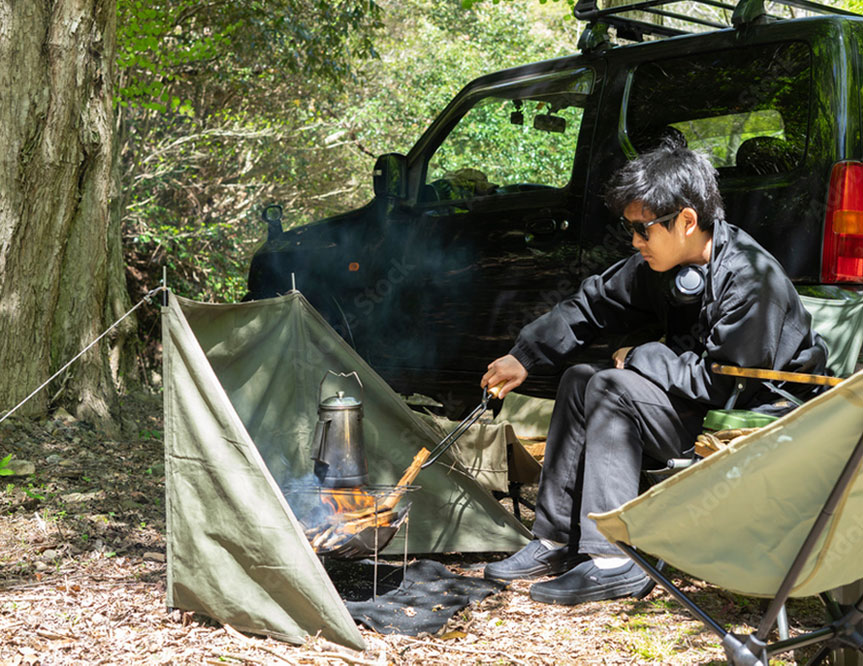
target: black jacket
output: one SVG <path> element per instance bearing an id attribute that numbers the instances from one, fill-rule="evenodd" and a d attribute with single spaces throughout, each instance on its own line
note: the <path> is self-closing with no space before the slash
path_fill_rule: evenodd
<path id="1" fill-rule="evenodd" d="M 601 274 L 587 278 L 576 293 L 522 329 L 511 352 L 528 370 L 561 368 L 570 354 L 604 332 L 621 333 L 652 323 L 665 333 L 661 341 L 646 342 L 632 349 L 624 365 L 648 378 L 672 394 L 713 407 L 722 407 L 733 389 L 734 379 L 712 374 L 711 363 L 825 374 L 827 352 L 825 342 L 811 330 L 811 318 L 779 263 L 746 232 L 723 221 L 714 226 L 712 256 L 708 265 L 706 284 L 700 303 L 690 306 L 678 305 L 670 295 L 670 283 L 676 270 L 658 274 L 649 267 L 639 253 L 617 263 Z M 736 403 L 738 407 L 754 408 L 776 401 L 776 396 L 752 381 Z M 782 388 L 805 399 L 814 394 L 813 388 L 790 384 Z"/>

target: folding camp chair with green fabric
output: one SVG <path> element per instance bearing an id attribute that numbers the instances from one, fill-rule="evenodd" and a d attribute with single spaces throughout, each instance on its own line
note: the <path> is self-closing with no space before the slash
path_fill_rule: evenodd
<path id="1" fill-rule="evenodd" d="M 773 422 L 779 417 L 759 412 L 735 408 L 736 400 L 749 381 L 760 381 L 780 398 L 799 406 L 801 401 L 778 385 L 788 383 L 801 383 L 829 387 L 837 385 L 854 371 L 863 343 L 863 296 L 837 287 L 818 286 L 814 287 L 800 287 L 802 302 L 812 317 L 812 326 L 824 339 L 828 348 L 828 369 L 833 376 L 827 376 L 713 364 L 711 369 L 714 374 L 736 377 L 736 384 L 723 409 L 710 410 L 705 417 L 703 425 L 704 433 L 695 444 L 695 455 L 690 458 L 670 460 L 664 468 L 644 470 L 649 482 L 657 482 L 691 465 L 722 447 L 729 440 Z M 645 589 L 644 595 L 652 589 L 652 585 Z"/>
<path id="2" fill-rule="evenodd" d="M 753 368 L 742 368 L 713 364 L 712 371 L 716 374 L 733 376 L 737 379 L 735 389 L 723 410 L 711 410 L 705 418 L 704 426 L 707 431 L 723 431 L 762 427 L 778 417 L 745 410 L 734 409 L 735 402 L 748 381 L 762 381 L 779 396 L 799 405 L 800 400 L 778 387 L 774 382 L 804 383 L 832 387 L 853 373 L 863 342 L 863 296 L 837 287 L 818 286 L 814 287 L 799 287 L 801 300 L 812 317 L 812 327 L 826 342 L 828 349 L 828 368 L 834 377 L 794 373 L 789 373 Z"/>
<path id="3" fill-rule="evenodd" d="M 758 412 L 734 408 L 735 402 L 748 381 L 761 381 L 780 396 L 797 405 L 801 404 L 797 398 L 777 386 L 774 382 L 803 383 L 831 387 L 837 385 L 854 371 L 863 343 L 863 297 L 856 293 L 830 286 L 799 287 L 801 300 L 812 317 L 812 327 L 823 337 L 828 348 L 828 370 L 832 373 L 832 377 L 800 373 L 792 373 L 754 368 L 743 368 L 713 364 L 713 373 L 737 377 L 735 389 L 722 410 L 710 410 L 703 422 L 704 432 L 695 444 L 694 457 L 668 461 L 665 468 L 644 471 L 649 482 L 655 483 L 674 474 L 722 448 L 729 442 L 776 421 L 778 417 Z M 787 638 L 787 624 L 784 607 L 779 614 L 780 635 Z M 654 589 L 655 584 L 651 579 L 635 596 L 642 599 Z M 664 568 L 665 562 L 660 559 L 656 566 L 660 571 Z"/>
<path id="4" fill-rule="evenodd" d="M 819 646 L 810 663 L 819 664 L 831 650 L 848 647 L 863 652 L 863 597 L 844 607 L 834 602 L 828 592 L 863 578 L 863 477 L 860 473 L 863 447 L 863 371 L 786 415 L 649 489 L 646 493 L 611 512 L 592 516 L 601 532 L 719 636 L 731 664 L 767 664 L 769 656 L 811 645 Z M 757 630 L 744 637 L 728 632 L 644 558 L 645 553 L 660 558 L 681 571 L 741 595 L 773 597 Z M 787 597 L 822 596 L 831 619 L 813 633 L 769 643 L 767 639 Z"/>

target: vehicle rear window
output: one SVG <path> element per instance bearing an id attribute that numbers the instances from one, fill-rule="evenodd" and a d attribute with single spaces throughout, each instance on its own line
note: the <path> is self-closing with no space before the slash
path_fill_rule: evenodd
<path id="1" fill-rule="evenodd" d="M 641 65 L 633 72 L 628 102 L 624 111 L 625 121 L 624 149 L 633 154 L 649 149 L 665 136 L 683 137 L 689 147 L 706 153 L 719 170 L 740 175 L 766 175 L 790 171 L 802 162 L 807 147 L 811 69 L 809 46 L 801 42 L 790 42 L 691 55 Z"/>

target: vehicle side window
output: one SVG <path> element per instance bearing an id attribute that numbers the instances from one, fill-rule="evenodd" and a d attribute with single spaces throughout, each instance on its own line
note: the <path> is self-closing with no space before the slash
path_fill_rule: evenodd
<path id="1" fill-rule="evenodd" d="M 630 141 L 629 151 L 642 152 L 658 142 L 663 135 L 675 134 L 685 139 L 689 147 L 707 153 L 719 171 L 741 176 L 775 174 L 790 171 L 802 162 L 807 147 L 811 66 L 810 48 L 802 41 L 758 46 L 689 56 L 641 65 L 635 70 L 625 114 L 626 140 Z"/>
<path id="2" fill-rule="evenodd" d="M 569 182 L 586 100 L 593 86 L 593 70 L 582 70 L 566 77 L 555 77 L 553 81 L 516 85 L 495 89 L 493 94 L 478 97 L 429 158 L 421 201 L 427 202 L 466 199 L 476 196 L 512 193 L 547 187 L 561 188 Z"/>

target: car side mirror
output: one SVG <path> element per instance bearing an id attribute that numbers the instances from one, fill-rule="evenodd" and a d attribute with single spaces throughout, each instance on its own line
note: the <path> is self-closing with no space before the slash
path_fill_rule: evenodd
<path id="1" fill-rule="evenodd" d="M 268 204 L 261 212 L 262 220 L 268 225 L 268 240 L 275 240 L 279 238 L 282 233 L 282 227 L 281 223 L 283 211 L 282 206 L 277 204 Z"/>
<path id="2" fill-rule="evenodd" d="M 373 172 L 373 187 L 375 196 L 382 197 L 402 199 L 406 197 L 407 183 L 407 162 L 405 156 L 397 153 L 390 153 L 379 156 L 376 161 Z"/>

